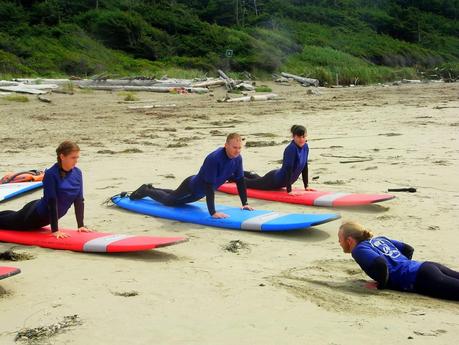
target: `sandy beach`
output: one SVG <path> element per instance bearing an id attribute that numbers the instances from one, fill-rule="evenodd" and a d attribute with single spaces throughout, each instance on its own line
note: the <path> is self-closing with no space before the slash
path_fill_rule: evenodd
<path id="1" fill-rule="evenodd" d="M 40 340 L 38 344 L 319 344 L 334 345 L 367 344 L 455 344 L 459 336 L 459 304 L 396 291 L 366 289 L 363 284 L 370 280 L 350 256 L 343 253 L 338 243 L 337 232 L 341 219 L 312 228 L 280 234 L 224 230 L 139 215 L 103 204 L 107 198 L 121 191 L 130 191 L 147 182 L 159 187 L 175 188 L 184 178 L 197 172 L 207 154 L 223 144 L 227 133 L 240 132 L 250 146 L 243 149 L 244 168 L 261 174 L 279 166 L 291 124 L 304 124 L 308 129 L 310 152 L 309 175 L 320 177 L 309 184 L 312 188 L 346 192 L 383 193 L 389 188 L 416 187 L 418 193 L 397 193 L 396 199 L 366 207 L 335 209 L 284 204 L 251 199 L 249 204 L 258 209 L 300 213 L 340 213 L 343 219 L 357 220 L 376 232 L 410 244 L 415 248 L 414 259 L 436 261 L 458 270 L 459 226 L 459 83 L 436 83 L 412 85 L 319 89 L 320 95 L 308 95 L 306 89 L 297 85 L 285 86 L 268 83 L 285 100 L 247 103 L 217 103 L 224 95 L 223 89 L 217 89 L 213 95 L 136 93 L 141 105 L 156 104 L 177 106 L 137 111 L 130 110 L 121 93 L 77 91 L 74 95 L 51 94 L 52 103 L 42 103 L 32 95 L 27 103 L 9 102 L 0 97 L 0 173 L 29 169 L 43 169 L 55 163 L 55 147 L 66 138 L 76 141 L 81 147 L 80 167 L 84 175 L 86 224 L 95 230 L 116 233 L 188 237 L 188 242 L 147 252 L 111 255 L 79 253 L 0 243 L 0 252 L 10 249 L 19 254 L 30 254 L 31 259 L 20 261 L 0 261 L 0 265 L 20 267 L 22 274 L 0 281 L 0 345 L 19 344 L 14 339 L 20 329 L 51 325 L 70 315 L 78 315 L 80 323 L 54 336 Z M 40 198 L 41 190 L 0 204 L 0 210 L 18 209 L 28 201 Z M 239 197 L 216 193 L 216 203 L 239 206 Z M 76 228 L 75 218 L 72 209 L 59 223 L 63 228 Z M 235 253 L 224 249 L 229 241 L 241 240 L 246 246 Z"/>

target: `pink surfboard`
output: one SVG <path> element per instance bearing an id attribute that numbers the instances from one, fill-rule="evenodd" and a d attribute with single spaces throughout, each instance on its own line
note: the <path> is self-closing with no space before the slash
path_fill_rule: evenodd
<path id="1" fill-rule="evenodd" d="M 247 189 L 247 194 L 249 198 L 261 199 L 280 202 L 298 204 L 313 206 L 326 206 L 330 207 L 351 206 L 359 206 L 389 200 L 395 198 L 395 196 L 390 194 L 361 194 L 321 191 L 306 191 L 303 189 L 292 189 L 299 195 L 289 195 L 284 188 L 284 189 L 267 191 L 265 190 Z M 233 194 L 237 194 L 237 186 L 233 183 L 226 183 L 217 190 L 226 193 Z"/>
<path id="2" fill-rule="evenodd" d="M 71 230 L 63 229 L 64 232 L 70 235 L 70 237 L 57 239 L 52 234 L 49 228 L 44 228 L 36 230 L 26 231 L 0 230 L 0 241 L 41 247 L 55 249 L 69 250 L 83 252 L 108 252 L 106 253 L 143 251 L 172 245 L 187 241 L 185 237 L 164 237 L 144 236 L 117 234 L 94 232 L 79 232 L 75 230 Z"/>
<path id="3" fill-rule="evenodd" d="M 21 272 L 20 269 L 19 269 L 15 267 L 10 267 L 0 266 L 0 280 L 3 279 L 7 278 L 14 275 L 18 274 Z"/>

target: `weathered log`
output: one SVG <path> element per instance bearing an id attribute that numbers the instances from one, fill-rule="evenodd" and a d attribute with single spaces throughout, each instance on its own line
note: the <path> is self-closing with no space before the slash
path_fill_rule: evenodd
<path id="1" fill-rule="evenodd" d="M 287 78 L 291 78 L 297 81 L 301 84 L 305 86 L 319 86 L 319 80 L 310 78 L 306 78 L 291 74 L 283 72 L 282 71 L 281 75 Z"/>
<path id="2" fill-rule="evenodd" d="M 218 71 L 217 71 L 221 78 L 222 78 L 226 81 L 226 85 L 229 90 L 230 90 L 234 89 L 235 85 L 235 84 L 234 80 L 228 77 L 223 71 L 219 69 Z"/>
<path id="3" fill-rule="evenodd" d="M 255 89 L 255 87 L 253 85 L 246 83 L 243 82 L 236 85 L 236 89 L 246 91 L 254 91 Z"/>
<path id="4" fill-rule="evenodd" d="M 5 91 L 21 93 L 36 94 L 44 94 L 48 92 L 49 91 L 35 89 L 28 87 L 23 86 L 25 85 L 20 85 L 16 86 L 4 86 L 0 87 L 0 91 Z"/>
<path id="5" fill-rule="evenodd" d="M 215 80 L 200 81 L 202 82 L 193 83 L 192 86 L 193 87 L 207 87 L 224 86 L 226 83 L 226 81 L 221 79 L 213 79 Z"/>
<path id="6" fill-rule="evenodd" d="M 157 104 L 153 105 L 137 106 L 129 106 L 128 109 L 133 110 L 144 110 L 156 108 L 169 108 L 176 107 L 176 104 Z"/>
<path id="7" fill-rule="evenodd" d="M 99 90 L 114 91 L 145 91 L 152 92 L 167 93 L 176 91 L 178 92 L 183 91 L 191 93 L 206 93 L 210 91 L 206 88 L 195 88 L 191 87 L 187 88 L 168 87 L 150 86 L 119 86 L 115 85 L 111 86 L 107 85 L 80 85 L 80 88 L 87 89 Z"/>
<path id="8" fill-rule="evenodd" d="M 187 81 L 185 82 L 181 81 L 169 80 L 138 80 L 132 79 L 134 80 L 122 79 L 107 79 L 105 80 L 87 80 L 77 83 L 77 85 L 84 86 L 93 86 L 91 85 L 98 86 L 147 86 L 170 87 L 191 87 L 191 81 Z"/>
<path id="9" fill-rule="evenodd" d="M 228 103 L 237 102 L 246 102 L 261 101 L 276 100 L 280 100 L 284 98 L 280 98 L 277 94 L 267 94 L 265 95 L 256 95 L 233 98 L 226 99 L 225 102 L 230 102 Z"/>
<path id="10" fill-rule="evenodd" d="M 42 102 L 49 103 L 53 102 L 48 98 L 46 98 L 40 95 L 37 95 L 37 99 Z"/>

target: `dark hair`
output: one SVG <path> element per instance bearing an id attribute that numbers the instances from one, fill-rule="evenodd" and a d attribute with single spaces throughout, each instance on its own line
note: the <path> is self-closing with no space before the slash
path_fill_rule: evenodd
<path id="1" fill-rule="evenodd" d="M 76 151 L 80 151 L 80 150 L 79 146 L 75 143 L 71 141 L 62 141 L 64 142 L 60 143 L 56 150 L 58 164 L 61 165 L 60 153 L 61 154 L 63 154 L 65 156 L 69 155 L 71 153 Z"/>
<path id="2" fill-rule="evenodd" d="M 304 126 L 300 125 L 293 125 L 290 130 L 293 136 L 304 136 L 306 132 L 306 128 Z"/>

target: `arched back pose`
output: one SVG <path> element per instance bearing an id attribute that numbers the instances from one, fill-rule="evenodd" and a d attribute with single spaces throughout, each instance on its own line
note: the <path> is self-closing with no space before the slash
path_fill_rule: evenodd
<path id="1" fill-rule="evenodd" d="M 214 191 L 229 179 L 236 181 L 239 194 L 242 204 L 242 208 L 248 210 L 252 210 L 247 201 L 247 195 L 243 175 L 243 171 L 242 158 L 240 154 L 242 147 L 242 138 L 238 133 L 233 133 L 228 135 L 224 146 L 217 149 L 211 153 L 205 158 L 204 162 L 197 175 L 190 176 L 184 180 L 176 190 L 156 188 L 149 184 L 144 184 L 130 195 L 131 200 L 141 199 L 147 196 L 165 205 L 170 206 L 181 205 L 199 200 L 205 196 L 208 209 L 211 216 L 215 218 L 227 218 L 228 215 L 216 211 L 214 199 L 215 199 Z"/>
<path id="2" fill-rule="evenodd" d="M 43 180 L 43 196 L 41 199 L 32 201 L 28 203 L 19 211 L 13 211 L 9 210 L 0 212 L 0 228 L 12 230 L 30 230 L 42 227 L 50 224 L 54 236 L 58 238 L 68 237 L 69 235 L 62 231 L 59 231 L 58 220 L 66 214 L 68 210 L 73 204 L 75 209 L 75 213 L 79 231 L 87 232 L 91 231 L 84 226 L 84 205 L 82 172 L 76 165 L 79 158 L 80 149 L 76 143 L 69 141 L 63 141 L 56 150 L 57 162 L 53 166 L 46 170 Z"/>
<path id="3" fill-rule="evenodd" d="M 273 170 L 269 172 L 262 177 L 255 173 L 251 172 L 244 172 L 245 180 L 247 188 L 266 190 L 272 190 L 286 187 L 287 193 L 294 194 L 292 191 L 292 184 L 295 183 L 301 174 L 303 178 L 303 182 L 305 190 L 309 190 L 308 185 L 308 160 L 309 148 L 307 142 L 307 136 L 306 127 L 299 125 L 293 125 L 291 128 L 292 140 L 288 146 L 284 150 L 282 167 L 279 169 Z"/>
<path id="4" fill-rule="evenodd" d="M 386 288 L 396 290 L 413 292 L 439 298 L 459 301 L 459 273 L 445 266 L 435 262 L 419 262 L 412 259 L 414 249 L 408 244 L 381 236 L 373 237 L 372 233 L 356 222 L 345 222 L 340 227 L 338 233 L 339 242 L 344 252 L 349 253 L 365 272 L 369 276 L 376 281 L 376 288 L 381 289 Z"/>

